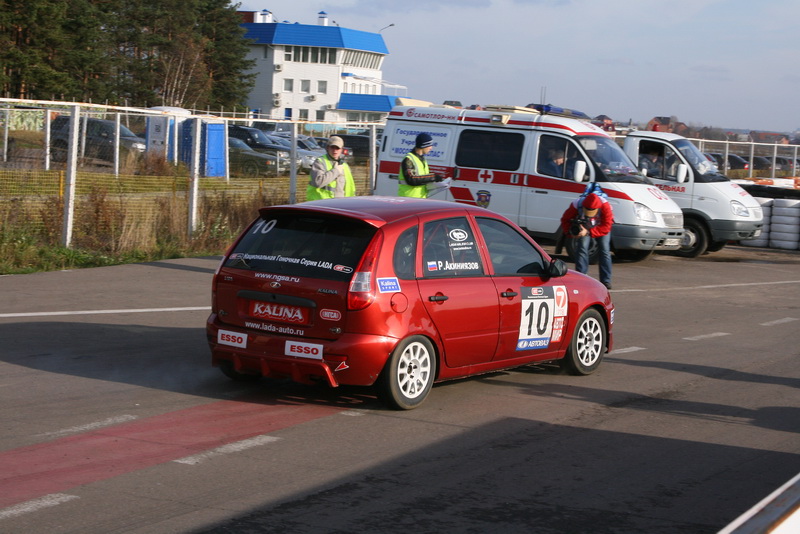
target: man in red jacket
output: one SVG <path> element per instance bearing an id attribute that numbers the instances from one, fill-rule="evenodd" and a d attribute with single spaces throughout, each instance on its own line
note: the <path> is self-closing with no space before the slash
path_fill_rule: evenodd
<path id="1" fill-rule="evenodd" d="M 599 262 L 600 280 L 607 288 L 611 290 L 611 278 L 612 264 L 610 248 L 610 233 L 613 222 L 613 213 L 610 203 L 604 198 L 594 193 L 590 193 L 584 197 L 579 198 L 572 202 L 562 216 L 561 223 L 564 234 L 570 238 L 576 239 L 575 254 L 576 270 L 584 274 L 588 273 L 589 259 L 589 245 L 591 239 L 595 239 L 599 249 Z"/>

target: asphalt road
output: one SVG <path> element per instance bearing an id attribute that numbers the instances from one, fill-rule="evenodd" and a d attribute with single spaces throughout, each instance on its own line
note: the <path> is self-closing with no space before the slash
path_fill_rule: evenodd
<path id="1" fill-rule="evenodd" d="M 204 331 L 216 258 L 178 260 L 83 270 L 0 277 L 0 532 L 9 533 L 295 533 L 370 532 L 714 533 L 800 471 L 800 374 L 797 330 L 800 325 L 800 252 L 730 247 L 695 260 L 660 255 L 641 263 L 615 264 L 613 297 L 616 304 L 615 348 L 594 376 L 572 377 L 545 366 L 535 366 L 437 385 L 423 407 L 407 412 L 388 411 L 366 389 L 310 387 L 277 380 L 240 385 L 211 367 Z"/>

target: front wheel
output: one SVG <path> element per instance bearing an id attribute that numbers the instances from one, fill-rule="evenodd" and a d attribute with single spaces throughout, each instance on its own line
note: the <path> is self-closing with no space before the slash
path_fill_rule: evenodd
<path id="1" fill-rule="evenodd" d="M 675 255 L 688 258 L 695 258 L 703 254 L 707 250 L 709 242 L 708 233 L 702 223 L 694 219 L 685 219 L 684 224 L 684 235 L 679 249 L 674 252 Z"/>
<path id="2" fill-rule="evenodd" d="M 594 309 L 589 309 L 582 314 L 573 333 L 570 344 L 562 362 L 562 367 L 571 374 L 578 375 L 587 375 L 595 372 L 601 363 L 606 344 L 606 333 L 605 324 L 599 312 Z"/>
<path id="3" fill-rule="evenodd" d="M 379 379 L 378 390 L 379 397 L 390 407 L 395 409 L 410 410 L 422 404 L 432 388 L 436 370 L 436 359 L 434 350 L 430 341 L 422 336 L 412 336 L 401 341 L 392 353 Z"/>

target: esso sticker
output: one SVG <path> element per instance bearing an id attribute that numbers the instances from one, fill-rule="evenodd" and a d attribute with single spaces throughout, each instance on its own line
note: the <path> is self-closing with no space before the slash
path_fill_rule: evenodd
<path id="1" fill-rule="evenodd" d="M 285 341 L 285 354 L 291 356 L 309 358 L 321 360 L 323 353 L 323 346 L 319 344 L 314 344 L 289 341 Z"/>
<path id="2" fill-rule="evenodd" d="M 247 338 L 246 334 L 224 330 L 218 330 L 217 341 L 220 344 L 233 346 L 237 347 L 246 348 L 247 344 Z"/>

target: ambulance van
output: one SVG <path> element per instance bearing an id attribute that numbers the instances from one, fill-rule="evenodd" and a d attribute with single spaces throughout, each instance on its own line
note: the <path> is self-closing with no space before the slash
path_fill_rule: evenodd
<path id="1" fill-rule="evenodd" d="M 389 113 L 380 150 L 375 195 L 397 195 L 400 165 L 406 153 L 413 149 L 416 135 L 426 131 L 434 140 L 433 149 L 426 157 L 432 171 L 451 179 L 450 186 L 428 194 L 430 198 L 438 198 L 486 208 L 508 217 L 535 237 L 566 243 L 568 254 L 573 255 L 572 239 L 562 240 L 560 218 L 570 203 L 584 192 L 589 182 L 598 182 L 613 207 L 615 223 L 612 230 L 612 248 L 617 257 L 634 261 L 646 258 L 654 251 L 679 249 L 683 233 L 683 214 L 673 200 L 640 173 L 636 166 L 606 132 L 589 122 L 568 116 L 570 112 L 545 106 L 540 108 L 491 106 L 478 111 L 435 106 L 397 106 Z"/>
<path id="2" fill-rule="evenodd" d="M 752 239 L 761 235 L 763 224 L 763 214 L 759 202 L 740 186 L 721 174 L 714 163 L 708 160 L 691 141 L 679 135 L 665 132 L 633 131 L 625 137 L 623 145 L 625 151 L 660 189 L 668 194 L 684 211 L 684 237 L 680 248 L 675 254 L 686 257 L 696 257 L 706 252 L 713 252 L 722 249 L 727 242 Z"/>

